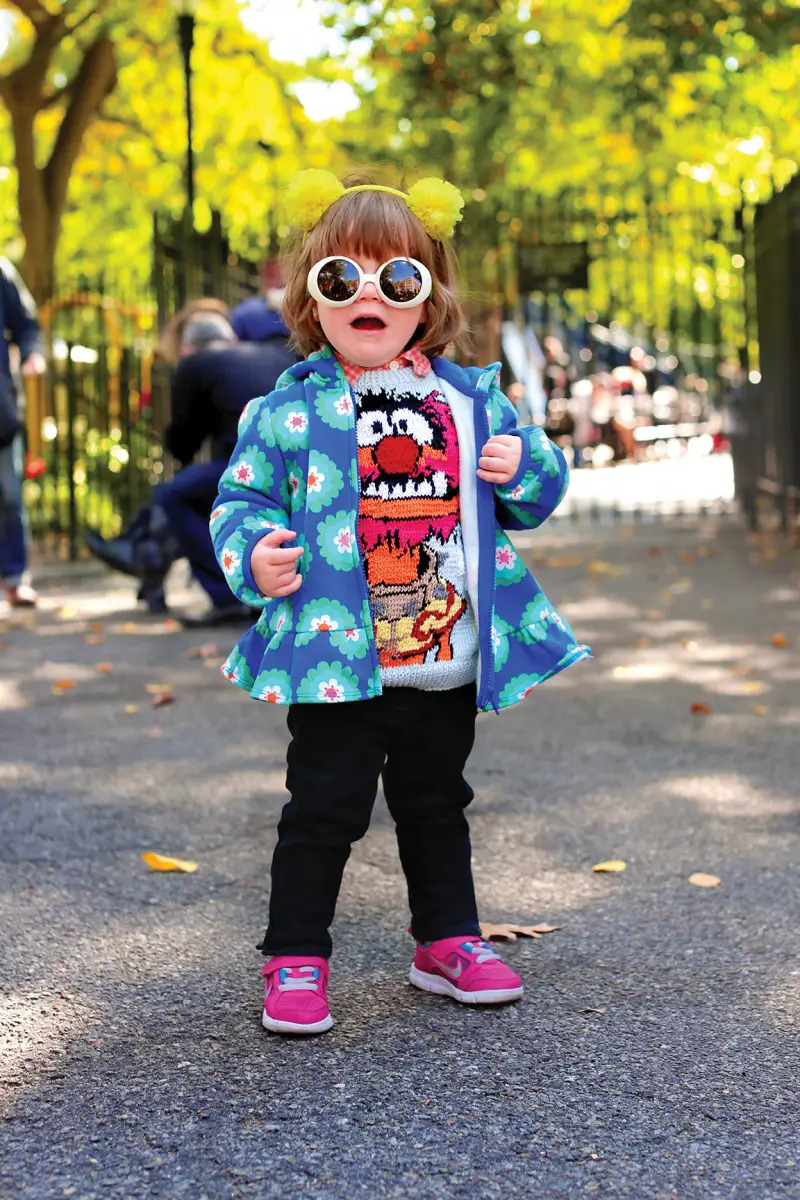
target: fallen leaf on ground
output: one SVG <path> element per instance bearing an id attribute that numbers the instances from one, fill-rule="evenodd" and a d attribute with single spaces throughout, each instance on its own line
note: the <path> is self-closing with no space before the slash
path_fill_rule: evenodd
<path id="1" fill-rule="evenodd" d="M 593 872 L 604 873 L 615 873 L 625 871 L 627 867 L 627 863 L 622 860 L 607 860 L 594 865 L 592 868 Z"/>
<path id="2" fill-rule="evenodd" d="M 170 618 L 164 621 L 163 626 L 164 631 L 169 632 L 178 632 L 182 631 L 183 627 L 180 622 L 172 618 Z"/>
<path id="3" fill-rule="evenodd" d="M 152 695 L 159 694 L 170 691 L 171 689 L 170 685 L 165 683 L 147 683 L 145 686 L 145 690 Z"/>
<path id="4" fill-rule="evenodd" d="M 127 704 L 124 708 L 125 713 L 130 714 L 139 713 L 139 704 Z"/>
<path id="5" fill-rule="evenodd" d="M 765 684 L 760 681 L 753 680 L 751 681 L 746 681 L 741 684 L 741 694 L 759 694 L 765 690 Z"/>
<path id="6" fill-rule="evenodd" d="M 688 882 L 694 886 L 702 888 L 712 888 L 721 885 L 721 879 L 714 875 L 699 872 L 693 874 L 688 878 Z"/>
<path id="7" fill-rule="evenodd" d="M 75 685 L 74 681 L 68 680 L 60 680 L 55 682 L 54 683 L 52 689 L 53 694 L 58 695 L 62 694 L 66 691 L 73 689 Z"/>
<path id="8" fill-rule="evenodd" d="M 634 646 L 637 648 L 645 648 L 651 644 L 651 639 L 648 637 L 641 636 L 643 637 L 637 637 L 634 642 Z"/>
<path id="9" fill-rule="evenodd" d="M 175 699 L 174 694 L 170 691 L 165 690 L 157 693 L 153 696 L 152 707 L 159 708 L 173 703 Z"/>
<path id="10" fill-rule="evenodd" d="M 754 714 L 758 716 L 765 716 L 769 714 L 770 710 L 769 706 L 761 705 L 756 705 L 753 709 Z"/>
<path id="11" fill-rule="evenodd" d="M 698 643 L 694 640 L 690 638 L 681 638 L 681 644 L 684 649 L 694 652 L 698 647 Z"/>
<path id="12" fill-rule="evenodd" d="M 522 926 L 510 923 L 498 924 L 487 922 L 481 922 L 481 935 L 486 940 L 497 938 L 512 941 L 521 936 L 532 938 L 537 938 L 544 934 L 552 932 L 562 928 L 561 926 L 540 925 L 532 926 Z"/>
<path id="13" fill-rule="evenodd" d="M 134 634 L 140 632 L 139 626 L 133 622 L 124 622 L 120 628 L 121 632 L 125 634 Z"/>
<path id="14" fill-rule="evenodd" d="M 604 1015 L 606 1011 L 604 1008 L 586 1007 L 581 1011 L 585 1014 L 589 1014 L 593 1013 L 597 1014 Z"/>
<path id="15" fill-rule="evenodd" d="M 146 852 L 141 855 L 142 860 L 153 870 L 166 872 L 173 871 L 184 873 L 193 873 L 197 871 L 199 865 L 195 862 L 161 855 L 154 852 Z"/>
<path id="16" fill-rule="evenodd" d="M 105 637 L 98 634 L 88 634 L 83 638 L 86 645 L 99 645 L 104 643 Z"/>
<path id="17" fill-rule="evenodd" d="M 150 728 L 149 732 L 149 736 L 158 738 L 163 736 L 163 731 L 160 725 L 155 725 Z"/>
<path id="18" fill-rule="evenodd" d="M 564 556 L 555 556 L 547 557 L 542 561 L 546 567 L 556 569 L 582 565 L 584 560 L 580 555 L 566 555 Z"/>
<path id="19" fill-rule="evenodd" d="M 664 612 L 661 610 L 645 610 L 644 616 L 647 621 L 658 622 L 664 619 Z"/>
<path id="20" fill-rule="evenodd" d="M 693 702 L 690 707 L 690 712 L 695 715 L 710 715 L 712 711 L 709 705 L 699 702 Z"/>
<path id="21" fill-rule="evenodd" d="M 90 629 L 95 632 L 102 631 L 103 627 L 103 623 L 100 621 L 94 621 L 90 623 Z"/>
<path id="22" fill-rule="evenodd" d="M 701 557 L 708 557 L 713 556 L 714 552 L 713 547 L 706 545 L 702 545 L 697 548 L 697 555 Z"/>
<path id="23" fill-rule="evenodd" d="M 95 671 L 102 674 L 105 673 L 110 673 L 113 669 L 113 664 L 109 662 L 98 662 L 95 666 Z"/>
<path id="24" fill-rule="evenodd" d="M 746 676 L 752 673 L 752 668 L 744 665 L 736 664 L 730 667 L 730 673 L 736 676 Z"/>
<path id="25" fill-rule="evenodd" d="M 590 573 L 612 576 L 619 576 L 626 573 L 626 569 L 624 568 L 602 560 L 593 560 L 587 564 L 586 568 Z"/>
<path id="26" fill-rule="evenodd" d="M 688 565 L 692 564 L 695 560 L 695 556 L 692 552 L 688 552 L 683 555 L 683 562 Z"/>
<path id="27" fill-rule="evenodd" d="M 200 646 L 194 647 L 187 651 L 187 657 L 205 659 L 217 653 L 217 647 L 215 643 L 207 643 Z"/>
<path id="28" fill-rule="evenodd" d="M 771 646 L 778 648 L 786 648 L 788 645 L 788 638 L 783 633 L 775 633 L 771 640 Z"/>
<path id="29" fill-rule="evenodd" d="M 661 557 L 662 553 L 663 553 L 662 548 L 656 546 L 652 547 L 649 547 L 647 552 L 649 557 Z"/>

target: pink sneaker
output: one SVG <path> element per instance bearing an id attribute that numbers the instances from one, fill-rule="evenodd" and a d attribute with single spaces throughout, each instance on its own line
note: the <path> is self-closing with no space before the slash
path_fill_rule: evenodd
<path id="1" fill-rule="evenodd" d="M 411 983 L 425 991 L 449 996 L 462 1003 L 475 1004 L 494 1004 L 518 1000 L 523 994 L 522 980 L 498 956 L 491 945 L 477 936 L 459 936 L 437 940 L 431 943 L 418 943 L 410 974 Z"/>
<path id="2" fill-rule="evenodd" d="M 296 956 L 273 956 L 263 965 L 262 974 L 265 980 L 265 998 L 262 1022 L 263 1027 L 275 1033 L 308 1034 L 322 1033 L 330 1029 L 333 1024 L 326 997 L 329 974 L 328 960 L 320 957 Z"/>

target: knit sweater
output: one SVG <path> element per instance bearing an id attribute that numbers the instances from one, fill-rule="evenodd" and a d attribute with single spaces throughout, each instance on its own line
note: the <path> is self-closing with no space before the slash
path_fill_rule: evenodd
<path id="1" fill-rule="evenodd" d="M 355 404 L 360 492 L 358 535 L 367 578 L 370 607 L 383 685 L 445 690 L 476 680 L 479 641 L 468 592 L 459 500 L 459 451 L 457 431 L 448 402 L 432 370 L 422 377 L 409 366 L 361 371 L 351 386 Z"/>

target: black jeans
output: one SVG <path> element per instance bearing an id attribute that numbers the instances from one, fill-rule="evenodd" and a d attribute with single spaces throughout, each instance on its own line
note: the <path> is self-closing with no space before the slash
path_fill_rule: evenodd
<path id="1" fill-rule="evenodd" d="M 400 858 L 407 881 L 413 936 L 420 941 L 480 933 L 472 876 L 469 828 L 464 811 L 474 796 L 462 773 L 474 741 L 476 689 L 474 684 L 447 691 L 431 692 L 391 686 L 375 699 L 337 704 L 291 705 L 287 721 L 292 737 L 287 756 L 287 787 L 292 797 L 283 810 L 273 859 L 269 925 L 262 947 L 264 954 L 305 954 L 329 957 L 333 948 L 329 932 L 345 866 L 353 843 L 367 832 L 381 774 L 388 807 L 395 822 Z"/>

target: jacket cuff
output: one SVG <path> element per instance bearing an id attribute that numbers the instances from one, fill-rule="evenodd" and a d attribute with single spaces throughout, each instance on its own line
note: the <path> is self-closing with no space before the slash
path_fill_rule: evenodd
<path id="1" fill-rule="evenodd" d="M 256 545 L 263 539 L 267 531 L 254 533 L 244 548 L 242 559 L 242 570 L 244 585 L 259 596 L 263 595 L 253 577 L 251 566 L 251 557 Z"/>
<path id="2" fill-rule="evenodd" d="M 521 482 L 531 467 L 532 459 L 529 439 L 522 429 L 516 429 L 509 431 L 511 435 L 519 437 L 522 443 L 522 453 L 519 466 L 513 477 L 508 481 L 502 485 L 502 489 L 513 489 Z"/>

